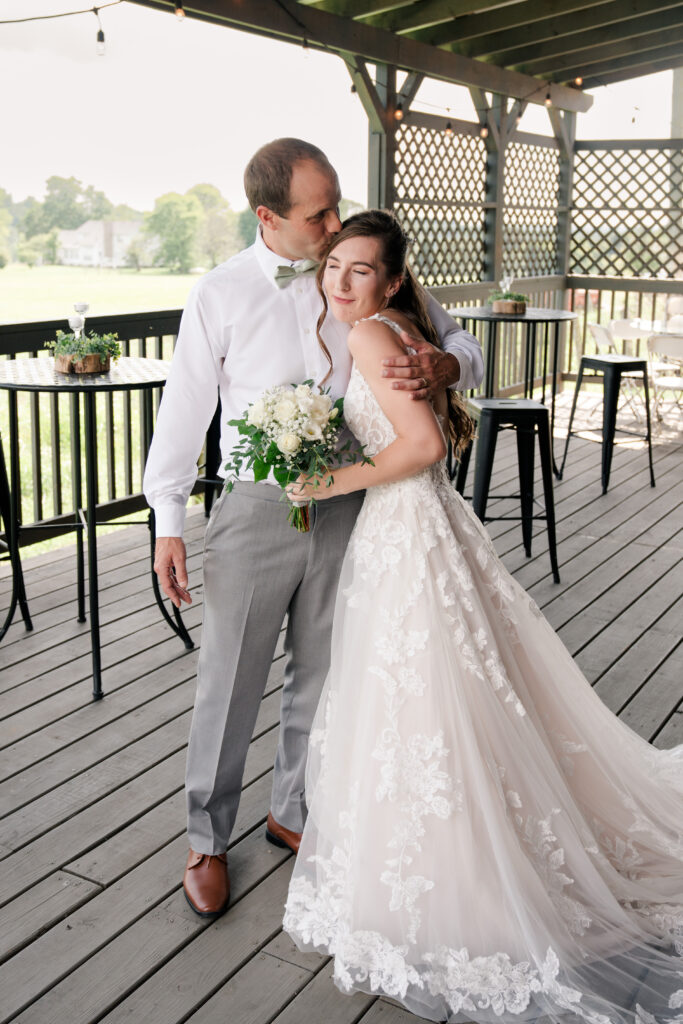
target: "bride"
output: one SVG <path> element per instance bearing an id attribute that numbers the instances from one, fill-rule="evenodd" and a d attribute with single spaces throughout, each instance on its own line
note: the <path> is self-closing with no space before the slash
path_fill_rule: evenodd
<path id="1" fill-rule="evenodd" d="M 602 704 L 532 600 L 503 568 L 480 522 L 450 484 L 443 461 L 446 449 L 443 428 L 447 414 L 462 438 L 469 424 L 458 401 L 412 402 L 377 371 L 382 359 L 406 353 L 398 336 L 401 327 L 434 340 L 419 287 L 405 263 L 407 239 L 391 214 L 372 211 L 350 218 L 333 241 L 319 273 L 333 315 L 354 325 L 348 341 L 355 362 L 345 402 L 346 420 L 375 463 L 344 467 L 314 492 L 317 500 L 367 487 L 367 494 L 345 558 L 337 599 L 330 670 L 310 738 L 306 788 L 309 812 L 288 895 L 283 925 L 300 948 L 333 955 L 335 983 L 344 991 L 360 990 L 390 996 L 417 1014 L 435 1021 L 586 1021 L 592 1024 L 683 1024 L 683 747 L 660 752 L 633 733 Z M 291 490 L 296 498 L 314 493 L 303 480 Z"/>

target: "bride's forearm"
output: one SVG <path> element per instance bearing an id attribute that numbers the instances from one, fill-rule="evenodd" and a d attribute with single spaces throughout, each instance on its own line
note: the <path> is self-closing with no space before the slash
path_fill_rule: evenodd
<path id="1" fill-rule="evenodd" d="M 329 486 L 322 485 L 315 497 L 319 500 L 405 479 L 445 457 L 447 448 L 443 438 L 426 441 L 422 446 L 399 438 L 373 457 L 373 465 L 358 463 L 336 469 L 331 472 L 332 482 Z"/>

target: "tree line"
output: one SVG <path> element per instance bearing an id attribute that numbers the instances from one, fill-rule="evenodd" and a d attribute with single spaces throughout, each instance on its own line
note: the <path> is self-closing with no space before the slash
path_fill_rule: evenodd
<path id="1" fill-rule="evenodd" d="M 32 197 L 14 203 L 8 191 L 0 186 L 0 269 L 13 260 L 30 264 L 58 262 L 58 233 L 60 229 L 76 229 L 88 221 L 140 221 L 140 230 L 129 246 L 126 258 L 128 265 L 136 269 L 148 266 L 162 267 L 174 272 L 187 272 L 193 266 L 212 267 L 253 242 L 257 220 L 251 210 L 234 211 L 219 189 L 209 184 L 197 184 L 184 193 L 170 192 L 156 198 L 152 211 L 139 211 L 125 204 L 114 205 L 103 192 L 72 177 L 66 178 L 54 175 L 47 179 L 45 199 L 41 202 Z"/>

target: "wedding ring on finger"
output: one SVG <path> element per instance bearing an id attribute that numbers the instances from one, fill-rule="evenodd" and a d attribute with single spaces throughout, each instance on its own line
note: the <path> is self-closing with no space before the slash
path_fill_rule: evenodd
<path id="1" fill-rule="evenodd" d="M 425 377 L 420 377 L 419 379 L 421 383 L 420 386 L 425 389 L 429 387 L 429 383 Z"/>

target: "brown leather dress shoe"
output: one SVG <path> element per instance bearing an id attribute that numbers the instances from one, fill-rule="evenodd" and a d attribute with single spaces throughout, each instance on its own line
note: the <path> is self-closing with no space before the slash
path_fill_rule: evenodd
<path id="1" fill-rule="evenodd" d="M 227 867 L 227 857 L 226 853 L 215 855 L 206 855 L 190 850 L 183 879 L 183 889 L 188 903 L 197 914 L 203 917 L 211 917 L 221 915 L 228 907 L 230 892 L 230 885 Z"/>
<path id="2" fill-rule="evenodd" d="M 287 829 L 277 823 L 269 811 L 266 826 L 266 839 L 273 844 L 279 847 L 289 847 L 294 853 L 298 853 L 302 833 L 297 833 Z"/>

